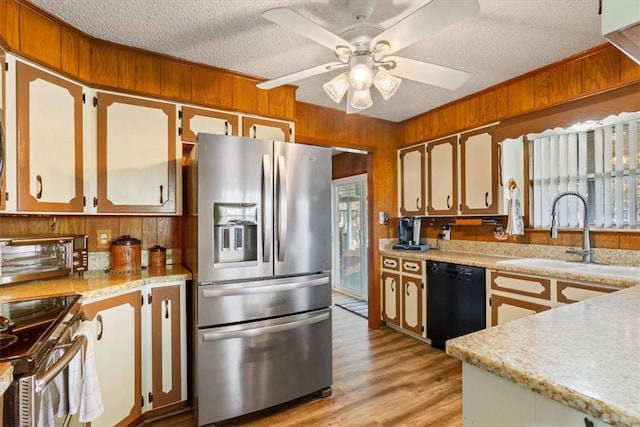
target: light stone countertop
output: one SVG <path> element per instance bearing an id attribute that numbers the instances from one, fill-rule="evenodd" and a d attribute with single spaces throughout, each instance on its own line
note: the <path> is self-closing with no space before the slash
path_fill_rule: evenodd
<path id="1" fill-rule="evenodd" d="M 469 252 L 464 252 L 434 249 L 430 249 L 424 252 L 414 251 L 388 250 L 380 250 L 380 255 L 406 258 L 408 259 L 450 262 L 467 265 L 482 267 L 490 269 L 504 271 L 565 279 L 591 283 L 624 287 L 628 287 L 640 285 L 640 277 L 634 279 L 621 277 L 607 276 L 600 276 L 584 274 L 574 270 L 570 271 L 550 270 L 532 267 L 525 267 L 507 264 L 501 264 L 497 261 L 513 259 L 516 257 Z"/>
<path id="2" fill-rule="evenodd" d="M 86 271 L 82 277 L 77 274 L 61 277 L 0 286 L 0 302 L 19 299 L 25 299 L 46 296 L 78 293 L 82 295 L 84 300 L 117 293 L 129 289 L 136 289 L 148 284 L 178 280 L 187 280 L 191 278 L 191 272 L 178 263 L 177 265 L 168 265 L 163 268 L 147 268 L 138 273 L 107 273 L 103 271 Z"/>
<path id="3" fill-rule="evenodd" d="M 447 353 L 452 356 L 521 385 L 577 410 L 616 426 L 640 426 L 640 285 L 537 314 L 450 340 L 446 344 Z"/>
<path id="4" fill-rule="evenodd" d="M 13 366 L 8 362 L 2 362 L 0 365 L 0 398 L 4 394 L 13 380 Z"/>

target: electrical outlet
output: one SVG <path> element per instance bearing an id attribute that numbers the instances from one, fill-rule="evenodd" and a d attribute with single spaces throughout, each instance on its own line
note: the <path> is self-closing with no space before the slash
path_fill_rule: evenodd
<path id="1" fill-rule="evenodd" d="M 97 230 L 96 235 L 96 245 L 98 249 L 107 249 L 110 247 L 111 237 L 111 230 L 105 229 L 101 230 Z"/>
<path id="2" fill-rule="evenodd" d="M 451 228 L 449 225 L 446 225 L 442 226 L 440 235 L 442 240 L 450 240 L 451 236 Z"/>

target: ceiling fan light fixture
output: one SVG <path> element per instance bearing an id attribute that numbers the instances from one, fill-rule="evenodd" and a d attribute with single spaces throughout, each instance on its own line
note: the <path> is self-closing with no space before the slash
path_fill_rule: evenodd
<path id="1" fill-rule="evenodd" d="M 352 108 L 362 110 L 368 108 L 372 106 L 372 101 L 371 94 L 369 88 L 364 90 L 353 90 L 350 104 Z"/>
<path id="2" fill-rule="evenodd" d="M 349 81 L 354 90 L 359 91 L 363 91 L 371 86 L 373 74 L 372 67 L 372 61 L 370 57 L 365 55 L 359 55 L 352 58 L 351 63 L 351 69 L 349 73 Z"/>
<path id="3" fill-rule="evenodd" d="M 378 90 L 382 96 L 384 100 L 388 100 L 392 96 L 394 95 L 400 85 L 402 81 L 401 79 L 392 75 L 381 70 L 378 70 L 375 76 L 374 75 L 373 83 Z"/>
<path id="4" fill-rule="evenodd" d="M 334 102 L 339 103 L 342 99 L 347 91 L 349 87 L 349 79 L 346 73 L 342 73 L 337 76 L 323 85 L 324 90 L 331 98 Z"/>

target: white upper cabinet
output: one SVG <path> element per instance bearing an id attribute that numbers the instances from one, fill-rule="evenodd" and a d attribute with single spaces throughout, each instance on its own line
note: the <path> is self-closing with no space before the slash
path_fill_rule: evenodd
<path id="1" fill-rule="evenodd" d="M 237 136 L 239 131 L 239 116 L 229 113 L 213 110 L 204 109 L 187 106 L 183 106 L 181 112 L 181 138 L 182 142 L 196 142 L 198 133 L 207 133 L 212 134 Z"/>
<path id="2" fill-rule="evenodd" d="M 157 213 L 172 214 L 181 213 L 177 201 L 177 156 L 176 105 L 145 99 L 99 92 L 97 96 L 97 123 L 98 201 L 97 210 L 101 213 Z"/>
<path id="3" fill-rule="evenodd" d="M 251 138 L 287 142 L 293 142 L 293 123 L 290 122 L 267 119 L 251 116 L 242 116 L 242 136 Z"/>
<path id="4" fill-rule="evenodd" d="M 463 134 L 460 141 L 461 189 L 461 197 L 460 214 L 464 215 L 487 214 L 498 214 L 498 178 L 500 174 L 498 158 L 498 144 L 493 141 L 491 129 L 483 129 L 472 133 Z"/>
<path id="5" fill-rule="evenodd" d="M 413 147 L 399 150 L 398 155 L 399 185 L 399 212 L 400 216 L 419 216 L 425 214 L 425 145 L 420 145 Z"/>
<path id="6" fill-rule="evenodd" d="M 456 136 L 433 142 L 427 144 L 428 162 L 428 198 L 429 202 L 427 210 L 428 215 L 456 215 L 458 208 L 457 142 Z"/>
<path id="7" fill-rule="evenodd" d="M 17 210 L 39 212 L 83 212 L 84 207 L 83 158 L 83 87 L 75 83 L 16 60 L 17 169 Z"/>

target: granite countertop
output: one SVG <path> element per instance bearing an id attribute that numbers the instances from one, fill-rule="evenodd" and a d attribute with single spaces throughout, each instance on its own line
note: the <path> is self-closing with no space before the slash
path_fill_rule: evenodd
<path id="1" fill-rule="evenodd" d="M 640 285 L 640 277 L 636 278 L 630 278 L 611 276 L 599 276 L 588 274 L 584 274 L 574 270 L 570 271 L 555 270 L 551 271 L 546 269 L 531 267 L 526 267 L 499 263 L 499 261 L 515 259 L 515 257 L 467 252 L 461 252 L 435 249 L 431 249 L 424 252 L 412 251 L 390 250 L 380 250 L 380 255 L 399 257 L 411 259 L 450 262 L 486 268 L 496 270 L 527 274 L 579 281 L 613 286 L 628 287 Z"/>
<path id="2" fill-rule="evenodd" d="M 0 362 L 0 396 L 2 396 L 9 386 L 13 380 L 13 366 L 8 362 Z"/>
<path id="3" fill-rule="evenodd" d="M 561 307 L 447 341 L 446 348 L 449 355 L 498 375 L 586 414 L 618 426 L 639 426 L 640 420 L 640 285 L 577 303 Z"/>
<path id="4" fill-rule="evenodd" d="M 0 302 L 18 299 L 25 299 L 45 296 L 78 293 L 83 295 L 83 300 L 112 294 L 129 289 L 135 289 L 150 284 L 175 280 L 187 280 L 191 278 L 191 272 L 181 265 L 175 264 L 160 268 L 147 268 L 137 273 L 107 273 L 103 271 L 86 271 L 82 277 L 77 274 L 56 278 L 32 281 L 9 285 L 0 286 Z"/>

